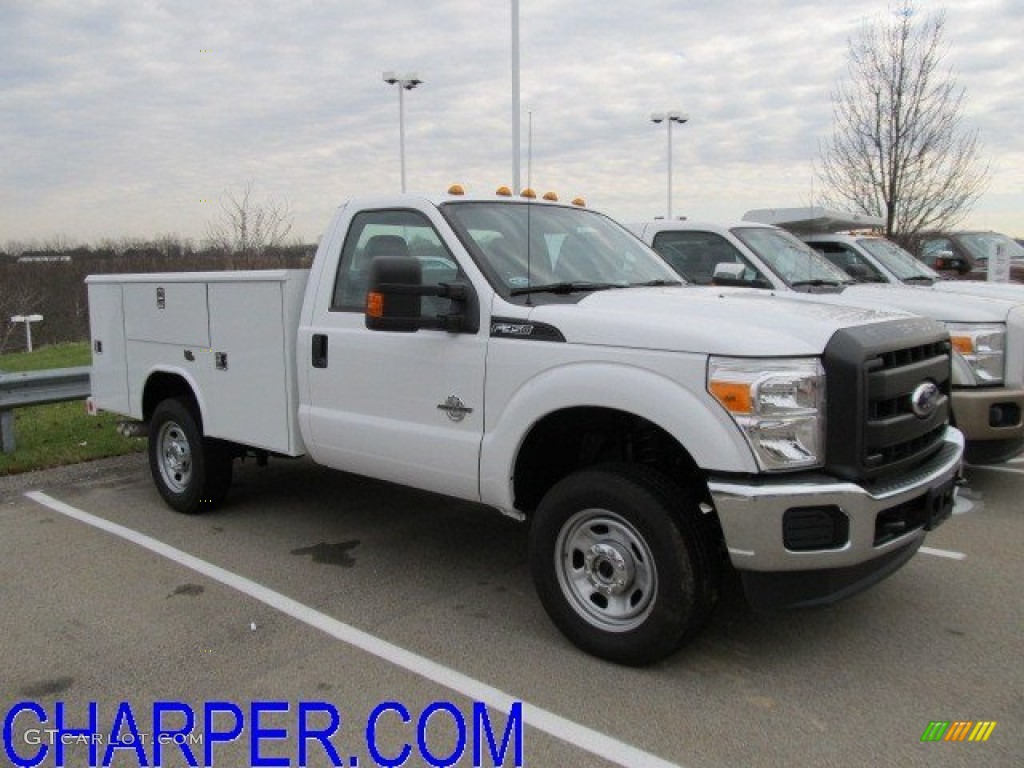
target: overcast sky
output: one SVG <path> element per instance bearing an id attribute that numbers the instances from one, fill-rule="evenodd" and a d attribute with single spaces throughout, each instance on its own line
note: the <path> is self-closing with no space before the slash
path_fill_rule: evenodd
<path id="1" fill-rule="evenodd" d="M 256 198 L 287 201 L 295 213 L 295 233 L 304 241 L 315 241 L 336 205 L 350 196 L 399 190 L 398 88 L 382 83 L 382 71 L 416 72 L 425 83 L 405 96 L 409 191 L 439 193 L 457 180 L 474 193 L 512 182 L 510 0 L 0 0 L 0 243 L 65 237 L 85 244 L 108 238 L 172 235 L 201 239 L 226 192 L 253 181 Z M 532 112 L 532 186 L 586 199 L 589 205 L 624 221 L 664 214 L 666 203 L 666 127 L 650 123 L 650 112 L 677 109 L 689 115 L 688 124 L 674 128 L 674 215 L 730 220 L 750 208 L 806 205 L 815 200 L 814 163 L 819 143 L 832 132 L 830 94 L 845 71 L 847 41 L 865 21 L 888 13 L 889 0 L 520 0 L 523 181 L 527 174 L 527 112 Z M 917 0 L 918 14 L 947 9 L 947 63 L 967 91 L 964 126 L 979 129 L 992 183 L 965 223 L 1024 237 L 1024 0 Z"/>

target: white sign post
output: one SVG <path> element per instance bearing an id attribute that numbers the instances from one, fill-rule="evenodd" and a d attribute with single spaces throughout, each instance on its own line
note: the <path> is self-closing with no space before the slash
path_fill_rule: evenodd
<path id="1" fill-rule="evenodd" d="M 1010 258 L 1008 253 L 1001 243 L 990 243 L 988 246 L 988 256 L 987 281 L 992 282 L 1000 282 L 1004 283 L 1009 282 L 1010 274 Z"/>
<path id="2" fill-rule="evenodd" d="M 33 352 L 33 347 L 31 329 L 31 324 L 35 322 L 39 322 L 44 319 L 42 315 L 36 314 L 30 315 L 16 315 L 11 317 L 10 322 L 15 323 L 24 322 L 26 330 L 26 344 L 28 352 Z"/>

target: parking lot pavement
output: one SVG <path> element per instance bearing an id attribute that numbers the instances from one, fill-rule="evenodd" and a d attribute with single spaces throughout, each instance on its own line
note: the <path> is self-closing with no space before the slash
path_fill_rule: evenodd
<path id="1" fill-rule="evenodd" d="M 216 513 L 191 518 L 168 511 L 152 488 L 142 456 L 0 481 L 0 647 L 4 648 L 0 693 L 5 715 L 19 702 L 34 701 L 51 717 L 59 701 L 79 727 L 87 720 L 89 702 L 97 702 L 101 730 L 110 724 L 120 702 L 129 701 L 145 738 L 154 702 L 177 702 L 202 714 L 204 704 L 290 703 L 290 715 L 270 712 L 265 721 L 288 731 L 287 738 L 265 738 L 261 754 L 297 760 L 297 703 L 318 702 L 342 714 L 335 739 L 345 764 L 374 765 L 365 730 L 376 709 L 378 757 L 393 764 L 409 744 L 408 765 L 427 765 L 458 754 L 458 711 L 469 729 L 460 765 L 472 765 L 473 702 L 497 691 L 524 703 L 524 762 L 536 766 L 645 765 L 656 759 L 683 766 L 934 766 L 1016 766 L 1023 751 L 1024 698 L 1022 564 L 1024 464 L 968 469 L 956 516 L 928 537 L 927 549 L 891 578 L 845 603 L 810 611 L 770 615 L 752 614 L 731 580 L 708 630 L 672 659 L 642 670 L 621 668 L 587 657 L 568 644 L 547 621 L 528 578 L 525 528 L 480 507 L 321 469 L 303 461 L 240 466 L 228 505 Z M 32 500 L 24 492 L 32 490 L 221 570 L 206 572 Z M 996 722 L 986 742 L 921 742 L 930 722 Z M 216 765 L 248 765 L 253 745 L 244 738 L 215 744 Z M 301 606 L 294 615 L 230 583 L 233 577 Z M 423 712 L 436 712 L 426 724 L 427 757 L 416 744 L 416 722 Z M 497 733 L 510 721 L 505 711 L 483 705 Z M 364 650 L 331 629 L 348 626 L 370 645 Z M 381 647 L 409 653 L 412 667 L 381 656 Z M 113 765 L 139 765 L 136 752 L 121 748 Z M 439 679 L 414 668 L 422 659 L 446 671 Z M 331 764 L 313 738 L 310 765 Z M 400 703 L 412 720 L 404 724 L 397 709 L 379 710 L 383 702 Z M 23 712 L 12 736 L 21 738 L 32 721 Z M 218 715 L 217 729 L 230 730 L 230 706 Z M 180 751 L 172 752 L 167 765 L 186 764 Z M 24 756 L 40 748 L 18 742 Z"/>

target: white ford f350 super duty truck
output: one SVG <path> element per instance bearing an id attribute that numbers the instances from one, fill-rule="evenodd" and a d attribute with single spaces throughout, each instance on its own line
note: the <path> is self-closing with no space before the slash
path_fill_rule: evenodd
<path id="1" fill-rule="evenodd" d="M 611 661 L 643 665 L 671 653 L 708 620 L 726 558 L 739 570 L 751 603 L 769 607 L 816 604 L 852 594 L 900 568 L 951 510 L 963 446 L 962 435 L 949 425 L 950 357 L 948 333 L 940 324 L 911 315 L 765 298 L 682 285 L 663 260 L 615 222 L 582 206 L 497 195 L 473 198 L 454 191 L 437 199 L 410 195 L 352 200 L 338 208 L 309 270 L 90 276 L 88 280 L 93 351 L 92 405 L 146 423 L 152 476 L 166 503 L 184 513 L 200 512 L 226 498 L 234 459 L 248 453 L 310 458 L 323 465 L 482 503 L 530 524 L 529 564 L 541 601 L 555 624 L 582 649 Z"/>
<path id="2" fill-rule="evenodd" d="M 653 246 L 682 277 L 699 284 L 719 286 L 726 290 L 759 289 L 760 293 L 839 305 L 906 311 L 939 321 L 949 330 L 953 345 L 952 420 L 966 438 L 966 460 L 975 463 L 1000 463 L 1024 451 L 1024 303 L 1010 288 L 952 294 L 924 287 L 858 282 L 789 232 L 775 226 L 748 220 L 726 223 L 657 219 L 628 226 L 647 244 Z"/>

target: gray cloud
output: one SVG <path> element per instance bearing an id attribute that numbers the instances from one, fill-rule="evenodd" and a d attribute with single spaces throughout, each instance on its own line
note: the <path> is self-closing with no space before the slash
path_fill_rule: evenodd
<path id="1" fill-rule="evenodd" d="M 398 189 L 397 92 L 380 81 L 382 70 L 418 71 L 425 84 L 406 96 L 408 170 L 411 189 L 441 193 L 454 180 L 480 192 L 511 181 L 509 2 L 370 0 L 354 3 L 217 0 L 62 2 L 4 1 L 0 15 L 0 241 L 67 235 L 78 240 L 173 233 L 200 238 L 222 192 L 255 179 L 258 193 L 287 199 L 295 210 L 297 233 L 315 238 L 331 210 L 347 196 Z M 665 127 L 650 124 L 648 113 L 679 108 L 692 118 L 674 131 L 675 211 L 701 217 L 736 217 L 749 207 L 801 204 L 814 198 L 812 162 L 832 126 L 829 95 L 845 68 L 846 41 L 863 21 L 887 10 L 882 1 L 854 10 L 846 2 L 643 0 L 631 4 L 520 0 L 523 121 L 533 112 L 533 185 L 587 198 L 590 203 L 624 219 L 662 213 L 665 197 Z M 993 185 L 972 217 L 979 223 L 1024 234 L 1022 210 L 1024 69 L 1019 52 L 1024 19 L 1009 0 L 948 2 L 948 62 L 967 91 L 966 124 L 979 130 L 994 169 Z"/>

